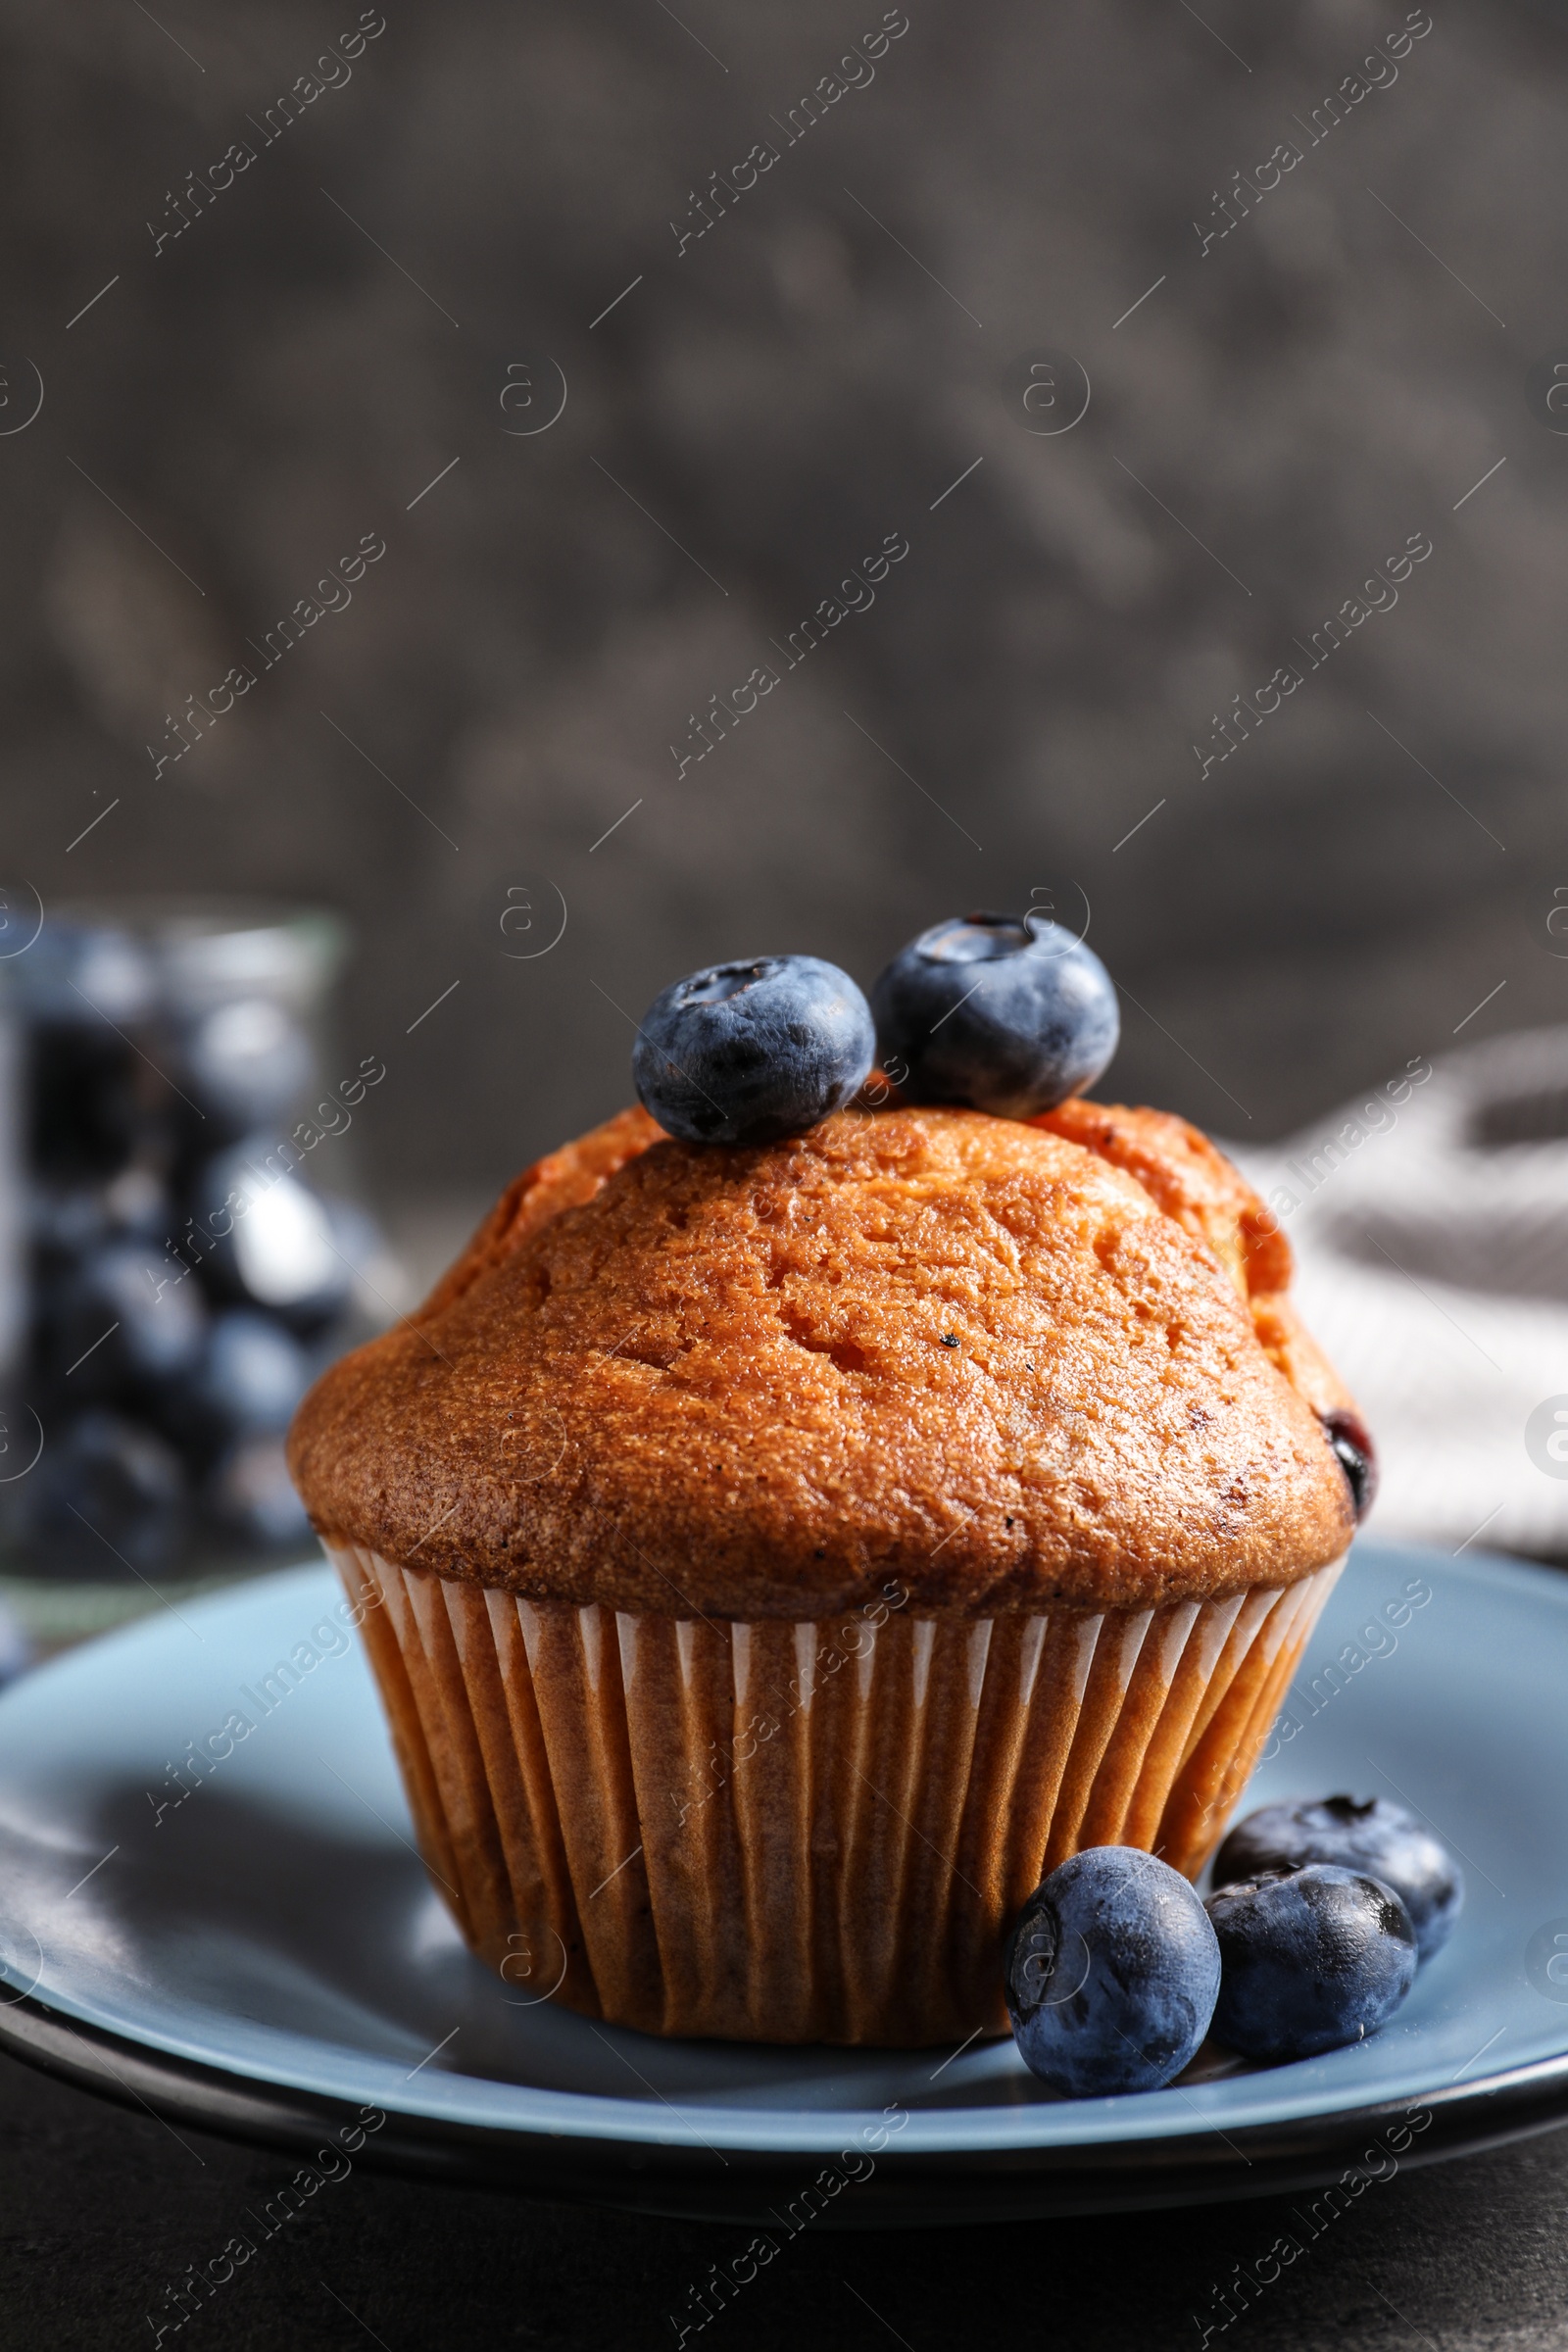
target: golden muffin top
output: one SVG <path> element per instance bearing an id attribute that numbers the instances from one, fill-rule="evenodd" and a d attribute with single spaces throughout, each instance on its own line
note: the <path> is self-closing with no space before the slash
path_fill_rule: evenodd
<path id="1" fill-rule="evenodd" d="M 1258 1199 L 1199 1131 L 1168 1115 L 1072 1101 L 1029 1123 L 949 1108 L 845 1109 L 790 1140 L 760 1147 L 687 1146 L 631 1109 L 524 1172 L 415 1317 L 332 1366 L 302 1404 L 290 1440 L 290 1465 L 318 1532 L 407 1565 L 544 1598 L 673 1616 L 812 1619 L 852 1609 L 897 1580 L 913 1609 L 964 1615 L 1152 1604 L 1294 1581 L 1341 1555 L 1354 1528 L 1349 1487 L 1318 1415 L 1349 1403 L 1287 1299 L 1291 1255 Z"/>

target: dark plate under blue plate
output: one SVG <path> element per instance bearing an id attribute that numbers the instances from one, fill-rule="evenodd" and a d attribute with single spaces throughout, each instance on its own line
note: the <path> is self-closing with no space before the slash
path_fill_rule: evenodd
<path id="1" fill-rule="evenodd" d="M 1115 2208 L 1262 2193 L 1483 2145 L 1568 2118 L 1568 1577 L 1500 1560 L 1360 1543 L 1309 1647 L 1288 1730 L 1257 1773 L 1247 1802 L 1295 1793 L 1388 1793 L 1420 1809 L 1464 1859 L 1470 1897 L 1454 1935 L 1392 2024 L 1367 2043 L 1282 2068 L 1244 2070 L 1202 2057 L 1182 2083 L 1155 2094 L 1058 2102 L 1028 2076 L 1009 2043 L 908 2053 L 668 2042 L 595 2025 L 492 1975 L 469 1956 L 419 1864 L 378 1703 L 360 1650 L 329 1612 L 340 1594 L 325 1567 L 306 1566 L 151 1619 L 67 1655 L 0 1699 L 0 2044 L 98 2090 L 234 2134 L 306 2149 L 367 2106 L 383 2116 L 363 2156 L 434 2174 L 691 2215 L 787 2216 L 813 2181 L 819 2226 L 870 2227 Z M 317 1627 L 319 1659 L 181 1803 L 173 1767 L 222 1723 Z"/>

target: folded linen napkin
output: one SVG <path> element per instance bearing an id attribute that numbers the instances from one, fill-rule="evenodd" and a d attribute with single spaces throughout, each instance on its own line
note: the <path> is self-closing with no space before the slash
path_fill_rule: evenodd
<path id="1" fill-rule="evenodd" d="M 1225 1146 L 1275 1209 L 1298 1256 L 1298 1291 L 1304 1318 L 1357 1397 L 1378 1446 L 1382 1477 L 1374 1530 L 1462 1550 L 1475 1544 L 1568 1559 L 1568 1026 L 1509 1035 L 1429 1061 L 1423 1057 L 1269 1151 Z"/>

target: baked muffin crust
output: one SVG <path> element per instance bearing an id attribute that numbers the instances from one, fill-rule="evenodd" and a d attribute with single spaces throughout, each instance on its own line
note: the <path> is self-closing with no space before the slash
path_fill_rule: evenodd
<path id="1" fill-rule="evenodd" d="M 641 1112 L 625 1112 L 520 1177 L 417 1316 L 331 1367 L 303 1403 L 291 1437 L 290 1465 L 318 1531 L 405 1565 L 550 1598 L 668 1616 L 812 1619 L 855 1608 L 897 1579 L 913 1609 L 959 1615 L 1140 1606 L 1292 1582 L 1341 1555 L 1354 1526 L 1348 1489 L 1313 1408 L 1348 1401 L 1288 1307 L 1289 1251 L 1250 1189 L 1197 1131 L 1159 1115 L 1079 1102 L 1029 1125 L 950 1108 L 846 1109 L 800 1138 L 760 1148 L 703 1148 L 671 1142 Z"/>

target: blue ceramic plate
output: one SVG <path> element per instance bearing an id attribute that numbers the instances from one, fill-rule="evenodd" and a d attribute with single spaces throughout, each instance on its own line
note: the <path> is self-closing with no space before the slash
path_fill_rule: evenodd
<path id="1" fill-rule="evenodd" d="M 468 1955 L 420 1866 L 371 1678 L 332 1609 L 339 1592 L 325 1567 L 306 1566 L 145 1621 L 46 1666 L 0 1700 L 0 2040 L 25 2057 L 104 2092 L 240 2136 L 312 2149 L 370 2108 L 365 2156 L 436 2174 L 683 2214 L 800 2217 L 845 2228 L 1141 2206 L 1366 2177 L 1568 2120 L 1568 1577 L 1512 1563 L 1359 1544 L 1248 1800 L 1340 1790 L 1396 1795 L 1422 1811 L 1463 1859 L 1470 1895 L 1456 1931 L 1392 2024 L 1367 2043 L 1282 2068 L 1247 2069 L 1209 2052 L 1164 2092 L 1075 2102 L 1056 2101 L 1028 2076 L 1008 2042 L 907 2054 L 663 2041 L 595 2025 L 551 2003 L 548 1984 L 504 1984 Z M 236 1708 L 258 1728 L 207 1772 L 187 1760 Z M 318 1660 L 291 1678 L 271 1674 L 305 1642 Z"/>

